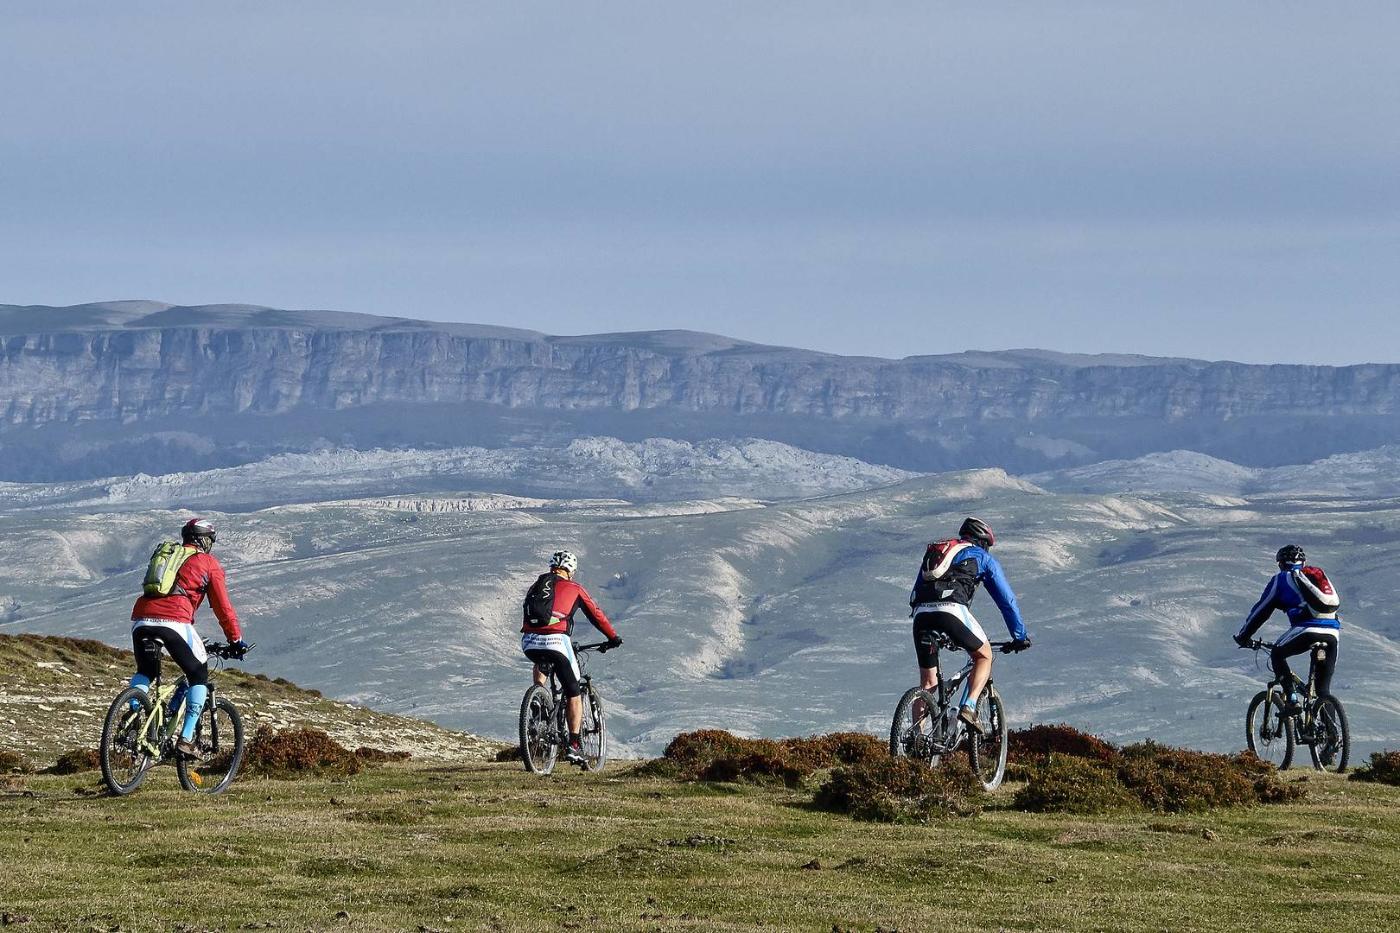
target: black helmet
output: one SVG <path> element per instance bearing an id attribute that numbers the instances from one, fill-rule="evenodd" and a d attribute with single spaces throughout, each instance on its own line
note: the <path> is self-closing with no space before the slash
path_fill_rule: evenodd
<path id="1" fill-rule="evenodd" d="M 1280 564 L 1295 564 L 1302 563 L 1306 560 L 1306 556 L 1302 548 L 1297 545 L 1290 544 L 1279 549 L 1276 555 L 1276 561 Z"/>
<path id="2" fill-rule="evenodd" d="M 995 542 L 995 537 L 990 527 L 980 519 L 973 517 L 967 517 L 961 525 L 958 533 L 960 538 L 987 549 L 991 548 Z"/>
<path id="3" fill-rule="evenodd" d="M 188 521 L 182 528 L 182 541 L 186 544 L 192 544 L 207 554 L 212 548 L 216 538 L 216 530 L 211 522 L 200 518 L 195 518 Z"/>

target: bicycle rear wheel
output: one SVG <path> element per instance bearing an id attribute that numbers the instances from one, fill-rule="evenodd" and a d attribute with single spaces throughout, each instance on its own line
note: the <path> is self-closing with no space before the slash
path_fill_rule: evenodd
<path id="1" fill-rule="evenodd" d="M 99 760 L 103 780 L 112 795 L 122 796 L 132 793 L 141 785 L 150 769 L 156 762 L 149 752 L 141 747 L 142 732 L 149 725 L 154 726 L 150 718 L 154 705 L 147 692 L 130 686 L 120 693 L 112 703 L 105 718 L 99 746 Z M 132 709 L 133 700 L 138 704 Z"/>
<path id="2" fill-rule="evenodd" d="M 937 699 L 933 694 L 921 688 L 911 688 L 903 696 L 897 705 L 890 730 L 890 753 L 892 757 L 910 757 L 924 762 L 932 766 L 937 764 L 940 758 L 937 752 L 941 742 L 940 718 Z"/>
<path id="3" fill-rule="evenodd" d="M 234 780 L 240 768 L 244 753 L 244 734 L 239 712 L 227 698 L 219 697 L 214 704 L 206 704 L 200 715 L 194 737 L 197 753 L 196 758 L 177 757 L 177 770 L 182 787 L 188 791 L 215 794 L 224 793 Z"/>
<path id="4" fill-rule="evenodd" d="M 603 770 L 607 760 L 605 714 L 603 702 L 597 690 L 590 684 L 581 697 L 582 702 L 581 743 L 585 760 L 585 771 L 596 772 Z"/>
<path id="5" fill-rule="evenodd" d="M 1332 695 L 1323 695 L 1316 703 L 1313 714 L 1312 741 L 1307 743 L 1314 767 L 1319 770 L 1341 773 L 1345 770 L 1349 760 L 1350 746 L 1349 728 L 1343 705 Z"/>
<path id="6" fill-rule="evenodd" d="M 559 744 L 555 733 L 553 704 L 549 692 L 536 683 L 528 689 L 522 701 L 519 722 L 519 736 L 522 759 L 528 772 L 547 776 L 552 772 L 559 750 Z"/>
<path id="7" fill-rule="evenodd" d="M 1003 702 L 995 688 L 989 685 L 978 702 L 977 711 L 979 723 L 987 730 L 980 736 L 969 730 L 969 754 L 971 767 L 987 791 L 992 791 L 999 787 L 1004 777 L 1008 751 L 1007 728 Z"/>
<path id="8" fill-rule="evenodd" d="M 1292 719 L 1283 715 L 1284 702 L 1280 694 L 1265 690 L 1257 694 L 1248 707 L 1246 726 L 1248 749 L 1258 757 L 1273 764 L 1281 771 L 1290 767 L 1295 753 L 1295 738 Z"/>

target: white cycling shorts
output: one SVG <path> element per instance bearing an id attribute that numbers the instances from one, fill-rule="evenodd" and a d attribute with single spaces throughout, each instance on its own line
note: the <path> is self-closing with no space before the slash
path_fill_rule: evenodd
<path id="1" fill-rule="evenodd" d="M 164 629 L 173 633 L 187 644 L 197 661 L 201 663 L 206 663 L 208 659 L 203 640 L 193 624 L 170 620 L 147 618 L 132 621 L 132 633 L 142 627 L 152 627 Z"/>
<path id="2" fill-rule="evenodd" d="M 571 637 L 563 633 L 522 633 L 521 648 L 528 658 L 531 651 L 546 651 L 561 655 L 567 660 L 573 672 L 575 678 L 581 676 L 574 651 Z"/>

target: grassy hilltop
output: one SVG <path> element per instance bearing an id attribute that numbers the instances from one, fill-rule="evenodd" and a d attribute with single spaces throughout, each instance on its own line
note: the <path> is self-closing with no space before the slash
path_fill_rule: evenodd
<path id="1" fill-rule="evenodd" d="M 0 846 L 8 865 L 0 880 L 0 910 L 32 920 L 24 929 L 219 930 L 821 930 L 1395 930 L 1400 913 L 1400 790 L 1308 775 L 1309 798 L 1301 804 L 1183 816 L 1074 817 L 1025 814 L 994 806 L 979 815 L 919 827 L 863 823 L 809 809 L 810 793 L 752 786 L 688 784 L 628 777 L 627 770 L 539 779 L 510 764 L 409 765 L 388 765 L 345 780 L 241 780 L 225 798 L 203 799 L 182 793 L 166 768 L 129 800 L 98 796 L 96 774 L 30 779 L 29 795 L 0 795 Z"/>
<path id="2" fill-rule="evenodd" d="M 644 774 L 631 762 L 592 776 L 565 769 L 548 780 L 525 774 L 519 764 L 487 762 L 491 743 L 323 700 L 290 685 L 226 676 L 225 684 L 255 722 L 319 723 L 349 743 L 391 747 L 396 734 L 425 754 L 343 778 L 276 780 L 243 776 L 225 797 L 207 798 L 180 792 L 171 768 L 162 767 L 129 799 L 106 798 L 97 775 L 0 774 L 0 923 L 21 930 L 420 930 L 813 930 L 826 931 L 1307 929 L 1389 931 L 1400 925 L 1400 789 L 1296 770 L 1287 776 L 1308 790 L 1302 802 L 1183 815 L 1128 812 L 1106 816 L 1035 814 L 1013 810 L 1009 788 L 991 796 L 979 816 L 938 818 L 926 826 L 860 822 L 813 808 L 812 779 L 798 786 L 682 782 Z M 67 720 L 68 706 L 43 701 L 57 685 L 89 684 L 88 709 L 100 711 L 124 670 L 121 653 L 92 644 L 20 637 L 0 639 L 5 678 L 4 749 L 19 745 L 40 765 L 45 753 L 32 724 Z M 96 711 L 52 745 L 65 748 L 92 737 Z"/>

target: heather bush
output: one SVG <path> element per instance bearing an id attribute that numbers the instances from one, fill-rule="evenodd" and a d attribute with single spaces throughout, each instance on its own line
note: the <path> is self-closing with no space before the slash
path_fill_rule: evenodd
<path id="1" fill-rule="evenodd" d="M 1008 758 L 1013 761 L 1034 760 L 1047 755 L 1064 755 L 1106 762 L 1114 761 L 1118 752 L 1111 744 L 1099 737 L 1081 731 L 1065 724 L 1033 725 L 1027 728 L 1010 731 L 1008 735 Z"/>
<path id="2" fill-rule="evenodd" d="M 973 815 L 980 811 L 983 792 L 980 782 L 961 758 L 948 759 L 937 769 L 907 758 L 892 758 L 887 756 L 859 764 L 836 768 L 817 791 L 813 802 L 820 808 L 849 815 L 858 820 L 899 823 L 926 823 L 940 817 Z"/>
<path id="3" fill-rule="evenodd" d="M 257 732 L 248 746 L 244 768 L 247 774 L 282 779 L 290 779 L 309 776 L 354 775 L 363 769 L 362 760 L 342 746 L 323 731 L 309 728 L 293 728 L 278 732 L 264 725 Z"/>
<path id="4" fill-rule="evenodd" d="M 0 774 L 16 772 L 27 772 L 32 769 L 26 759 L 18 753 L 10 750 L 0 750 Z"/>
<path id="5" fill-rule="evenodd" d="M 886 745 L 873 736 L 849 732 L 780 740 L 742 738 L 723 730 L 710 729 L 678 734 L 667 747 L 662 758 L 646 763 L 632 773 L 640 777 L 662 777 L 682 780 L 776 782 L 795 787 L 815 771 L 842 765 L 858 764 L 888 757 Z"/>
<path id="6" fill-rule="evenodd" d="M 1369 763 L 1354 770 L 1350 775 L 1351 780 L 1379 783 L 1400 786 L 1400 751 L 1388 750 L 1371 754 Z"/>
<path id="7" fill-rule="evenodd" d="M 1245 805 L 1258 802 L 1252 773 L 1232 757 L 1160 745 L 1149 741 L 1124 748 L 1118 770 L 1119 779 L 1147 808 L 1163 812 L 1198 812 L 1216 807 Z"/>
<path id="8" fill-rule="evenodd" d="M 1040 764 L 1031 766 L 1027 784 L 1013 797 L 1013 805 L 1019 809 L 1041 812 L 1104 813 L 1132 806 L 1163 812 L 1198 812 L 1219 807 L 1288 802 L 1303 797 L 1303 788 L 1282 782 L 1273 766 L 1248 753 L 1233 756 L 1207 753 L 1146 742 L 1126 747 L 1109 760 L 1052 753 Z"/>
<path id="9" fill-rule="evenodd" d="M 354 756 L 364 763 L 371 764 L 377 764 L 391 762 L 400 762 L 410 760 L 412 753 L 405 751 L 390 751 L 362 745 L 353 752 Z"/>
<path id="10" fill-rule="evenodd" d="M 65 775 L 73 774 L 100 768 L 100 760 L 98 752 L 94 749 L 74 749 L 63 753 L 47 771 L 52 774 Z"/>
<path id="11" fill-rule="evenodd" d="M 519 745 L 505 747 L 499 750 L 492 759 L 496 762 L 519 762 L 523 760 L 522 750 Z"/>
<path id="12" fill-rule="evenodd" d="M 1056 812 L 1086 814 L 1099 814 L 1140 806 L 1140 802 L 1119 780 L 1114 770 L 1106 763 L 1088 758 L 1066 755 L 1050 755 L 1044 763 L 1032 767 L 1027 784 L 1018 789 L 1013 799 L 1013 806 L 1017 809 L 1035 812 Z"/>

